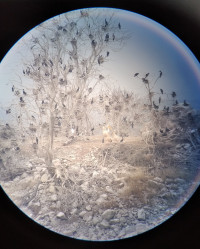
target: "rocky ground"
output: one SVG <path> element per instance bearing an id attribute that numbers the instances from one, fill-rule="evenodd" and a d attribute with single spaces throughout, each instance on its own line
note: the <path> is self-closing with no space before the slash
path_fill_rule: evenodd
<path id="1" fill-rule="evenodd" d="M 192 161 L 185 163 L 173 164 L 173 160 L 180 156 L 182 150 L 178 149 L 179 154 L 174 152 L 167 164 L 162 160 L 154 156 L 151 150 L 145 146 L 140 137 L 127 138 L 123 143 L 101 143 L 101 138 L 96 136 L 66 140 L 56 137 L 55 146 L 55 154 L 52 168 L 47 168 L 43 158 L 33 153 L 26 154 L 25 146 L 17 150 L 17 144 L 12 148 L 5 144 L 1 149 L 0 174 L 1 185 L 8 195 L 19 208 L 35 221 L 49 229 L 64 235 L 80 239 L 101 241 L 118 239 L 133 236 L 148 230 L 161 223 L 175 212 L 189 198 L 185 194 L 191 186 L 195 185 L 194 180 L 199 168 Z M 187 151 L 191 150 L 188 146 Z"/>

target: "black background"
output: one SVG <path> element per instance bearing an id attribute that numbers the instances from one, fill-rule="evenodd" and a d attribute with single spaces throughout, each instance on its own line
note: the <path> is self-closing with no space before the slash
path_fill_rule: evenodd
<path id="1" fill-rule="evenodd" d="M 193 249 L 200 248 L 200 244 L 199 240 L 200 234 L 200 187 L 195 193 L 185 206 L 170 219 L 154 229 L 138 236 L 128 239 L 111 242 L 90 242 L 71 239 L 52 232 L 40 226 L 25 216 L 8 198 L 0 187 L 0 249 L 20 249 L 24 248 L 29 249 L 59 249 L 76 248 L 80 249 L 101 248 L 113 248 L 160 249 L 189 248 Z M 0 62 L 12 46 L 26 33 L 40 23 L 56 15 L 75 9 L 87 7 L 112 7 L 130 10 L 148 17 L 158 22 L 168 28 L 180 38 L 190 49 L 200 62 L 200 17 L 197 16 L 200 11 L 200 4 L 198 0 L 186 1 L 184 6 L 180 4 L 180 0 L 169 1 L 155 0 L 134 0 L 130 1 L 122 0 L 122 2 L 111 0 L 103 1 L 93 0 L 59 0 L 55 1 L 37 0 L 0 0 Z M 191 9 L 191 4 L 195 7 L 195 11 Z"/>

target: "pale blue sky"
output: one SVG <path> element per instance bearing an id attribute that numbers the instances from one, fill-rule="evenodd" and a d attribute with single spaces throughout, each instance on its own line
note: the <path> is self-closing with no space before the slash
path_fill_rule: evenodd
<path id="1" fill-rule="evenodd" d="M 134 73 L 139 72 L 143 77 L 148 71 L 150 74 L 149 79 L 153 81 L 157 77 L 159 70 L 162 70 L 164 76 L 157 82 L 157 92 L 161 88 L 170 93 L 176 90 L 179 101 L 183 101 L 184 98 L 196 108 L 200 109 L 200 67 L 199 63 L 191 52 L 176 36 L 159 24 L 143 16 L 127 11 L 123 11 L 116 9 L 99 9 L 102 10 L 102 15 L 109 15 L 110 12 L 116 12 L 117 17 L 120 21 L 123 29 L 124 28 L 132 33 L 132 37 L 127 43 L 125 47 L 119 52 L 114 53 L 110 52 L 110 62 L 104 64 L 105 75 L 107 72 L 115 83 L 123 88 L 133 91 L 139 95 L 144 96 L 144 89 L 141 81 L 133 77 Z M 2 61 L 0 65 L 0 107 L 3 105 L 9 105 L 11 93 L 11 88 L 12 82 L 19 79 L 16 75 L 16 73 L 21 72 L 22 74 L 21 55 L 25 53 L 25 49 L 19 41 L 7 54 Z M 78 11 L 69 12 L 71 16 L 81 13 Z M 25 40 L 30 34 L 30 32 L 24 36 Z M 11 86 L 7 84 L 11 82 Z"/>

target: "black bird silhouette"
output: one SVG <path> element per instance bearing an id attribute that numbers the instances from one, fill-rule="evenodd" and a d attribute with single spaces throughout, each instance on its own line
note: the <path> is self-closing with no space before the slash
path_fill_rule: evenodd
<path id="1" fill-rule="evenodd" d="M 98 58 L 98 63 L 99 65 L 103 63 L 104 60 L 102 55 L 101 54 Z"/>
<path id="2" fill-rule="evenodd" d="M 22 102 L 23 104 L 24 101 L 22 97 L 20 97 L 20 102 Z"/>
<path id="3" fill-rule="evenodd" d="M 9 110 L 6 110 L 6 114 L 10 114 L 11 113 L 11 109 L 7 109 Z"/>
<path id="4" fill-rule="evenodd" d="M 121 24 L 119 22 L 118 27 L 120 30 L 121 28 Z"/>
<path id="5" fill-rule="evenodd" d="M 184 100 L 184 104 L 182 105 L 186 106 L 190 106 L 189 105 L 186 101 L 187 100 Z"/>
<path id="6" fill-rule="evenodd" d="M 106 19 L 105 20 L 105 26 L 108 26 L 108 23 Z"/>
<path id="7" fill-rule="evenodd" d="M 38 144 L 38 138 L 36 136 L 36 144 Z"/>
<path id="8" fill-rule="evenodd" d="M 90 32 L 89 37 L 92 41 L 93 37 L 93 36 Z"/>
<path id="9" fill-rule="evenodd" d="M 161 102 L 161 97 L 159 97 L 159 105 Z"/>
<path id="10" fill-rule="evenodd" d="M 169 112 L 169 105 L 166 109 L 167 112 Z"/>
<path id="11" fill-rule="evenodd" d="M 176 99 L 175 104 L 176 105 L 178 105 L 178 101 Z"/>
<path id="12" fill-rule="evenodd" d="M 160 128 L 160 133 L 164 133 L 165 132 L 161 129 Z"/>
<path id="13" fill-rule="evenodd" d="M 144 78 L 142 78 L 142 81 L 147 84 L 149 82 L 148 79 Z"/>
<path id="14" fill-rule="evenodd" d="M 108 57 L 110 53 L 109 52 L 108 50 L 107 52 L 107 57 Z"/>
<path id="15" fill-rule="evenodd" d="M 77 92 L 78 92 L 80 88 L 78 87 L 76 91 Z"/>
<path id="16" fill-rule="evenodd" d="M 113 42 L 115 39 L 115 37 L 114 32 L 112 36 Z"/>
<path id="17" fill-rule="evenodd" d="M 105 42 L 108 42 L 109 40 L 109 34 L 107 33 L 105 37 Z"/>
<path id="18" fill-rule="evenodd" d="M 23 88 L 23 94 L 26 95 L 27 94 Z"/>
<path id="19" fill-rule="evenodd" d="M 168 132 L 171 130 L 166 127 L 165 131 Z"/>
<path id="20" fill-rule="evenodd" d="M 149 74 L 148 72 L 145 76 L 146 79 L 149 75 Z"/>
<path id="21" fill-rule="evenodd" d="M 105 78 L 104 77 L 103 75 L 99 75 L 99 79 L 101 80 Z"/>
<path id="22" fill-rule="evenodd" d="M 95 48 L 97 44 L 98 43 L 94 40 L 93 39 L 91 43 L 93 48 Z"/>
<path id="23" fill-rule="evenodd" d="M 163 89 L 160 89 L 161 94 L 163 94 Z"/>
<path id="24" fill-rule="evenodd" d="M 139 73 L 135 73 L 134 76 L 135 77 L 139 75 Z"/>
<path id="25" fill-rule="evenodd" d="M 69 72 L 72 72 L 74 68 L 73 65 L 70 65 L 69 70 Z"/>
<path id="26" fill-rule="evenodd" d="M 171 95 L 174 99 L 176 97 L 176 93 L 173 91 Z"/>
<path id="27" fill-rule="evenodd" d="M 93 104 L 94 103 L 93 99 L 92 97 L 91 104 Z"/>
<path id="28" fill-rule="evenodd" d="M 160 71 L 159 77 L 161 78 L 163 73 L 162 72 L 160 69 L 159 73 Z"/>
<path id="29" fill-rule="evenodd" d="M 153 105 L 155 109 L 158 109 L 160 107 L 156 105 L 154 101 L 153 100 Z"/>
<path id="30" fill-rule="evenodd" d="M 13 84 L 12 89 L 12 91 L 13 93 L 15 88 Z"/>
<path id="31" fill-rule="evenodd" d="M 123 140 L 123 136 L 120 141 L 121 142 L 123 142 L 124 138 Z"/>

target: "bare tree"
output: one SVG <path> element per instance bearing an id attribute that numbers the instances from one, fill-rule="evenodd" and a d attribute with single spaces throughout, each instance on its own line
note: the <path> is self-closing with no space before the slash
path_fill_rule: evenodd
<path id="1" fill-rule="evenodd" d="M 32 131 L 36 133 L 36 146 L 38 143 L 38 136 L 45 141 L 43 127 L 46 131 L 48 141 L 46 144 L 46 154 L 45 156 L 47 165 L 51 165 L 53 157 L 53 148 L 55 132 L 55 126 L 60 127 L 62 131 L 73 126 L 80 130 L 85 124 L 86 130 L 91 128 L 88 112 L 95 96 L 95 89 L 107 79 L 103 74 L 103 64 L 108 61 L 112 53 L 120 50 L 123 46 L 129 35 L 114 15 L 104 16 L 96 10 L 94 16 L 89 8 L 88 10 L 81 10 L 79 14 L 70 17 L 66 14 L 59 16 L 39 25 L 31 34 L 30 40 L 25 40 L 27 47 L 27 52 L 31 56 L 28 58 L 24 58 L 23 67 L 23 77 L 19 88 L 15 87 L 13 93 L 17 96 L 19 116 L 21 125 L 26 112 L 26 119 L 31 127 Z M 32 83 L 27 83 L 24 79 L 31 80 Z"/>

